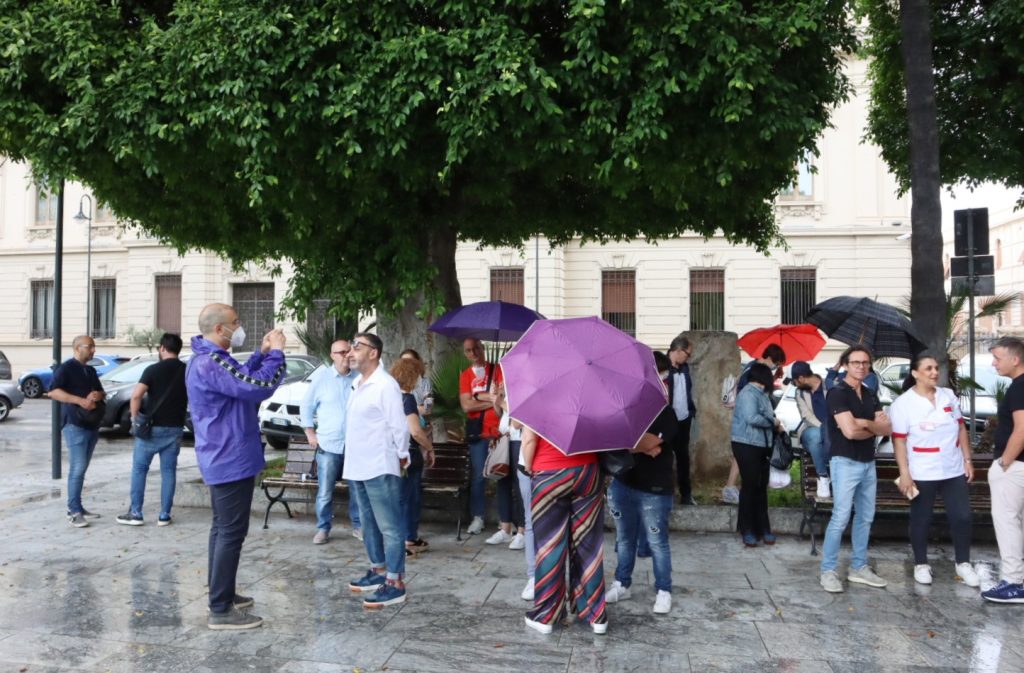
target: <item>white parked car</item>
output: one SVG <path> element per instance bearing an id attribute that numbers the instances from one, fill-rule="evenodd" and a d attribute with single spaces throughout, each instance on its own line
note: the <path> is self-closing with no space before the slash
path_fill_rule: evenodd
<path id="1" fill-rule="evenodd" d="M 285 450 L 292 441 L 303 443 L 307 442 L 300 420 L 300 405 L 313 377 L 325 369 L 326 365 L 321 364 L 300 381 L 282 385 L 276 390 L 272 396 L 260 404 L 258 416 L 261 432 L 270 448 Z"/>
<path id="2" fill-rule="evenodd" d="M 783 426 L 787 432 L 791 433 L 796 429 L 800 422 L 801 418 L 795 399 L 797 388 L 795 384 L 791 382 L 785 386 L 778 404 L 775 409 L 775 415 L 782 422 Z M 827 366 L 811 363 L 811 368 L 814 373 L 822 377 L 823 384 L 827 371 Z M 788 366 L 787 368 L 787 380 L 788 378 Z"/>

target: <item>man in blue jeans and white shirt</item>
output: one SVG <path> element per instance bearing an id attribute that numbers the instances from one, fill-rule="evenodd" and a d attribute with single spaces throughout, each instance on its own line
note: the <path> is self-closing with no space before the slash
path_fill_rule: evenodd
<path id="1" fill-rule="evenodd" d="M 95 355 L 95 342 L 90 336 L 80 335 L 73 340 L 73 357 L 59 365 L 54 373 L 49 394 L 51 399 L 61 403 L 62 432 L 68 452 L 69 460 L 67 498 L 67 515 L 69 524 L 79 528 L 89 526 L 88 519 L 97 519 L 99 515 L 90 512 L 81 504 L 85 473 L 89 465 L 98 437 L 98 430 L 101 419 L 91 417 L 99 414 L 90 414 L 106 396 L 94 368 L 87 364 Z"/>
<path id="2" fill-rule="evenodd" d="M 848 578 L 850 582 L 880 588 L 888 584 L 868 566 L 867 549 L 875 510 L 877 479 L 875 467 L 875 437 L 891 434 L 891 423 L 874 391 L 864 384 L 864 379 L 872 369 L 872 354 L 866 346 L 854 345 L 845 350 L 840 360 L 847 372 L 845 379 L 837 383 L 827 396 L 831 455 L 830 466 L 833 507 L 823 544 L 820 583 L 827 592 L 838 593 L 844 590 L 837 572 L 839 550 L 843 533 L 853 512 L 851 539 L 853 550 Z"/>
<path id="3" fill-rule="evenodd" d="M 319 372 L 310 383 L 300 406 L 300 419 L 310 446 L 316 450 L 318 489 L 316 501 L 317 531 L 312 542 L 318 545 L 327 543 L 332 526 L 333 496 L 335 483 L 342 475 L 344 463 L 345 435 L 348 397 L 358 373 L 351 370 L 349 362 L 350 345 L 347 340 L 337 340 L 331 344 L 330 356 L 333 365 Z M 361 530 L 358 505 L 350 489 L 348 509 L 354 535 L 361 538 Z"/>
<path id="4" fill-rule="evenodd" d="M 370 333 L 360 333 L 353 338 L 350 356 L 351 366 L 361 374 L 353 384 L 348 403 L 344 476 L 352 486 L 352 495 L 357 499 L 362 522 L 363 539 L 371 567 L 365 575 L 349 583 L 350 590 L 359 593 L 374 593 L 362 602 L 368 609 L 406 602 L 406 590 L 402 580 L 405 566 L 405 522 L 401 509 L 402 471 L 408 465 L 410 434 L 399 385 L 385 370 L 380 361 L 384 344 L 378 336 Z"/>
<path id="5" fill-rule="evenodd" d="M 158 347 L 159 362 L 147 367 L 133 390 L 129 405 L 132 419 L 136 419 L 142 410 L 144 398 L 146 411 L 153 419 L 149 437 L 135 437 L 133 453 L 133 465 L 130 489 L 130 507 L 128 513 L 115 517 L 118 524 L 139 526 L 144 524 L 143 507 L 147 474 L 154 457 L 159 455 L 161 474 L 161 500 L 157 526 L 170 526 L 174 494 L 176 487 L 176 471 L 187 408 L 187 392 L 185 384 L 186 365 L 178 358 L 183 344 L 180 335 L 164 333 Z"/>

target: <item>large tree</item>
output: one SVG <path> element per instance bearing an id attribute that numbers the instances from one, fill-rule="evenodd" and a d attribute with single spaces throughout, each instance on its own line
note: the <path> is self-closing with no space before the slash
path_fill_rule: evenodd
<path id="1" fill-rule="evenodd" d="M 292 259 L 297 269 L 289 300 L 295 306 L 326 295 L 343 315 L 371 308 L 407 321 L 413 308 L 460 304 L 453 254 L 459 238 L 514 245 L 539 232 L 557 245 L 577 236 L 590 240 L 667 237 L 690 230 L 765 249 L 779 239 L 770 201 L 793 177 L 796 157 L 813 151 L 831 110 L 847 93 L 841 62 L 855 44 L 843 0 L 698 0 L 650 2 L 528 1 L 496 3 L 452 0 L 392 2 L 211 0 L 172 1 L 0 0 L 0 151 L 31 161 L 37 174 L 81 179 L 120 214 L 178 247 L 213 249 L 236 261 Z"/>
<path id="2" fill-rule="evenodd" d="M 881 147 L 882 155 L 896 175 L 903 190 L 910 190 L 912 198 L 912 317 L 934 351 L 944 355 L 947 324 L 942 318 L 944 306 L 940 190 L 943 185 L 992 181 L 1015 187 L 1024 185 L 1024 52 L 1020 37 L 1024 32 L 1024 17 L 1019 0 L 859 0 L 869 28 L 867 52 L 872 61 L 868 136 Z"/>

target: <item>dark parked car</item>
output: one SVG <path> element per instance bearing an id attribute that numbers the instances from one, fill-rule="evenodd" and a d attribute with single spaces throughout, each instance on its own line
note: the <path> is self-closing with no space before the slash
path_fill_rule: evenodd
<path id="1" fill-rule="evenodd" d="M 107 395 L 107 409 L 100 427 L 115 427 L 127 433 L 131 427 L 130 412 L 130 401 L 132 392 L 146 369 L 158 361 L 158 354 L 142 355 L 123 364 L 101 376 L 101 382 Z M 285 382 L 300 380 L 316 368 L 320 360 L 313 356 L 286 354 L 286 371 Z M 232 354 L 237 360 L 244 362 L 252 353 Z M 186 416 L 186 431 L 192 432 L 191 417 Z M 181 354 L 181 360 L 187 362 L 192 353 Z"/>
<path id="2" fill-rule="evenodd" d="M 12 368 L 10 362 L 1 350 L 0 353 L 0 380 L 8 380 L 12 379 Z"/>
<path id="3" fill-rule="evenodd" d="M 53 374 L 53 370 L 48 367 L 41 367 L 24 373 L 18 378 L 19 386 L 27 398 L 38 398 L 49 389 Z M 100 377 L 117 366 L 130 360 L 130 358 L 118 355 L 97 354 L 87 364 L 95 369 Z"/>

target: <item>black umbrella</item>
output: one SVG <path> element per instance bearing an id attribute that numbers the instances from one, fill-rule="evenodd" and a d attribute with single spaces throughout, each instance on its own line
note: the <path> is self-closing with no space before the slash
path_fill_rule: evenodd
<path id="1" fill-rule="evenodd" d="M 875 357 L 903 357 L 910 358 L 927 348 L 909 320 L 894 307 L 863 297 L 840 296 L 823 301 L 811 308 L 806 317 L 806 321 L 817 326 L 832 338 L 847 344 L 862 344 L 870 348 Z"/>

